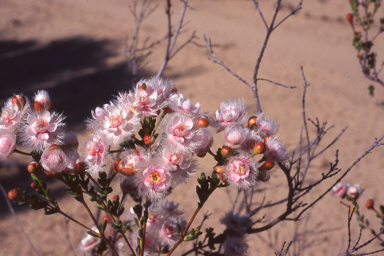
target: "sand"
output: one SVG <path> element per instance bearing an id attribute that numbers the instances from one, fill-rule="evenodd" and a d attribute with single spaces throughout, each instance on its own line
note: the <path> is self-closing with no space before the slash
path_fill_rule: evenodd
<path id="1" fill-rule="evenodd" d="M 88 140 L 88 133 L 83 122 L 94 108 L 108 102 L 119 92 L 129 90 L 132 78 L 125 57 L 126 42 L 132 39 L 134 24 L 129 8 L 132 1 L 65 0 L 2 0 L 0 4 L 0 104 L 14 93 L 22 93 L 31 97 L 39 89 L 48 90 L 54 102 L 54 108 L 66 115 L 69 128 L 77 133 L 80 141 Z M 327 145 L 348 125 L 344 135 L 312 164 L 307 182 L 313 182 L 329 169 L 329 163 L 335 160 L 335 151 L 339 149 L 339 168 L 345 170 L 372 145 L 374 139 L 384 135 L 383 109 L 374 105 L 367 89 L 370 83 L 361 72 L 352 43 L 351 27 L 344 18 L 349 9 L 347 1 L 314 0 L 304 1 L 303 9 L 289 19 L 273 32 L 262 60 L 259 77 L 297 87 L 288 89 L 261 81 L 258 86 L 262 110 L 280 125 L 279 133 L 289 152 L 297 150 L 302 122 L 302 82 L 301 66 L 309 83 L 306 96 L 307 117 L 333 127 L 324 138 L 318 149 Z M 195 30 L 197 38 L 174 57 L 166 68 L 163 77 L 174 81 L 180 93 L 194 101 L 199 101 L 205 111 L 214 112 L 223 100 L 244 98 L 251 116 L 257 113 L 251 90 L 221 67 L 209 61 L 210 53 L 204 46 L 203 33 L 211 40 L 216 54 L 230 69 L 251 83 L 256 60 L 265 38 L 265 28 L 252 2 L 243 0 L 191 0 L 190 4 L 195 10 L 188 10 L 185 19 L 189 23 L 176 46 L 180 46 Z M 337 255 L 345 249 L 348 243 L 347 222 L 347 208 L 339 203 L 341 199 L 326 195 L 299 223 L 287 222 L 279 224 L 261 236 L 254 235 L 246 238 L 250 246 L 250 255 L 274 255 L 286 241 L 291 242 L 295 227 L 308 232 L 296 238 L 307 249 L 293 245 L 288 255 Z M 73 255 L 67 240 L 65 220 L 60 215 L 44 216 L 43 212 L 14 205 L 18 217 L 25 231 L 41 255 Z M 378 205 L 383 202 L 383 187 L 384 147 L 376 149 L 354 167 L 345 180 L 353 184 L 358 183 L 365 189 L 359 201 L 362 205 L 371 197 Z M 12 255 L 25 256 L 34 255 L 2 198 L 0 202 L 0 255 Z M 31 191 L 29 185 L 31 181 L 25 169 L 28 159 L 15 156 L 0 165 L 0 182 L 8 190 L 17 187 Z M 213 213 L 204 226 L 222 230 L 219 220 L 231 207 L 237 189 L 216 191 L 202 211 Z M 143 24 L 140 34 L 142 40 L 149 37 L 149 43 L 162 38 L 166 32 L 165 1 L 154 1 L 159 7 Z M 270 182 L 260 184 L 256 202 L 260 203 L 265 194 L 267 200 L 282 199 L 287 193 L 283 173 L 275 166 Z M 49 181 L 53 194 L 67 213 L 91 225 L 86 213 L 64 190 L 64 186 L 53 180 Z M 175 200 L 185 212 L 185 219 L 190 217 L 198 199 L 194 190 L 196 181 L 194 177 L 188 184 L 177 187 L 168 200 Z M 147 77 L 155 75 L 164 58 L 166 42 L 156 46 L 140 76 Z M 75 249 L 86 231 L 69 222 L 68 239 Z M 310 203 L 329 187 L 333 181 L 328 181 L 315 189 L 303 202 Z M 198 172 L 210 172 L 215 161 L 208 156 L 198 160 L 199 166 Z M 259 3 L 268 22 L 272 18 L 274 2 L 263 0 Z M 284 209 L 284 205 L 280 208 L 262 213 L 255 218 L 260 218 L 265 214 L 266 221 L 275 219 Z M 289 0 L 284 3 L 278 20 L 285 16 L 298 1 Z M 383 61 L 384 44 L 379 35 L 375 45 L 379 62 Z M 371 227 L 379 228 L 374 213 L 364 209 L 365 214 L 371 221 Z M 359 229 L 355 219 L 352 223 L 352 241 L 357 241 Z M 175 0 L 173 20 L 177 21 L 182 4 Z M 217 134 L 213 146 L 215 150 L 222 145 L 222 134 Z M 380 249 L 379 241 L 374 241 L 365 251 Z M 383 100 L 383 88 L 376 86 L 376 97 Z M 362 242 L 372 237 L 369 231 L 363 230 Z M 191 245 L 186 244 L 174 255 L 179 255 Z M 310 125 L 310 137 L 314 139 L 316 130 Z M 195 225 L 202 220 L 200 215 Z"/>

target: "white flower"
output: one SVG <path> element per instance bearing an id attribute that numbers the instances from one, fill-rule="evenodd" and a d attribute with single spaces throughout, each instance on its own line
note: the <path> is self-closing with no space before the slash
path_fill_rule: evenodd
<path id="1" fill-rule="evenodd" d="M 43 151 L 47 147 L 52 144 L 61 145 L 63 141 L 65 132 L 63 130 L 64 123 L 62 122 L 64 118 L 60 115 L 56 114 L 55 112 L 51 113 L 48 111 L 43 112 L 41 114 L 35 111 L 32 111 L 28 113 L 24 123 L 23 122 L 20 128 L 21 139 L 24 146 L 32 149 L 38 151 Z"/>
<path id="2" fill-rule="evenodd" d="M 91 135 L 92 139 L 92 140 L 84 142 L 84 146 L 86 150 L 86 154 L 87 155 L 83 156 L 83 160 L 86 164 L 88 168 L 88 170 L 87 171 L 93 174 L 97 173 L 103 168 L 106 163 L 106 162 L 105 158 L 108 150 L 108 146 L 105 142 L 105 140 L 104 136 L 97 134 L 95 135 Z"/>
<path id="3" fill-rule="evenodd" d="M 175 112 L 181 112 L 186 114 L 191 117 L 197 117 L 199 114 L 201 110 L 201 106 L 199 102 L 198 102 L 193 105 L 190 100 L 191 99 L 185 98 L 184 98 L 182 94 L 175 94 L 171 96 L 169 106 L 170 109 Z"/>
<path id="4" fill-rule="evenodd" d="M 225 101 L 220 104 L 220 109 L 215 112 L 216 117 L 217 121 L 216 123 L 212 123 L 212 126 L 216 126 L 219 127 L 218 131 L 222 130 L 226 127 L 233 124 L 238 124 L 242 125 L 245 120 L 247 115 L 247 111 L 245 103 L 243 100 L 232 100 L 234 101 L 228 100 L 230 101 Z"/>
<path id="5" fill-rule="evenodd" d="M 277 131 L 279 127 L 279 126 L 275 121 L 270 119 L 266 117 L 264 113 L 262 113 L 257 117 L 256 122 L 256 127 L 258 131 L 262 137 L 274 135 Z"/>
<path id="6" fill-rule="evenodd" d="M 228 146 L 235 149 L 240 147 L 240 146 L 244 141 L 246 137 L 247 133 L 247 131 L 242 125 L 238 125 L 234 124 L 236 125 L 231 125 L 226 127 L 224 133 L 224 138 L 225 140 L 224 145 Z"/>
<path id="7" fill-rule="evenodd" d="M 29 109 L 30 108 L 29 101 L 22 95 L 16 95 L 7 100 L 2 109 L 0 119 L 0 129 L 6 129 L 14 131 L 17 129 L 24 116 Z"/>
<path id="8" fill-rule="evenodd" d="M 288 160 L 289 156 L 284 147 L 284 146 L 280 140 L 279 137 L 275 136 L 276 137 L 271 137 L 267 140 L 265 144 L 266 146 L 266 150 L 264 154 L 265 158 L 272 161 L 277 162 L 283 162 L 287 160 Z"/>
<path id="9" fill-rule="evenodd" d="M 16 140 L 16 136 L 12 131 L 3 129 L 5 130 L 0 129 L 0 161 L 7 159 L 10 154 L 12 153 L 15 147 Z"/>

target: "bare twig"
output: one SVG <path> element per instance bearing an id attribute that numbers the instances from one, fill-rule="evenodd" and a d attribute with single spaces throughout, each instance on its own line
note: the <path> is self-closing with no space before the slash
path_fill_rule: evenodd
<path id="1" fill-rule="evenodd" d="M 24 230 L 13 208 L 11 203 L 8 198 L 7 194 L 4 188 L 0 182 L 0 189 L 2 192 L 6 202 L 7 202 L 8 207 L 11 213 L 15 219 L 18 226 L 20 230 L 24 236 L 30 246 L 36 255 L 40 256 L 40 255 L 29 238 L 29 237 Z"/>

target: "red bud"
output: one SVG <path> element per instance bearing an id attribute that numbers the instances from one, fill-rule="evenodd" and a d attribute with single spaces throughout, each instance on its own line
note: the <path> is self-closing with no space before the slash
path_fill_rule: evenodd
<path id="1" fill-rule="evenodd" d="M 20 189 L 18 188 L 14 188 L 16 189 L 13 189 L 8 192 L 8 196 L 9 200 L 13 201 L 18 202 L 22 199 L 22 193 Z"/>
<path id="2" fill-rule="evenodd" d="M 261 167 L 260 166 L 259 170 L 269 170 L 273 168 L 274 166 L 274 162 L 269 160 L 265 161 Z"/>
<path id="3" fill-rule="evenodd" d="M 256 125 L 257 117 L 255 116 L 253 116 L 249 118 L 248 123 L 248 128 L 256 128 L 257 124 Z"/>
<path id="4" fill-rule="evenodd" d="M 26 98 L 22 95 L 17 95 L 13 97 L 12 98 L 12 103 L 20 112 L 23 109 L 26 104 Z"/>
<path id="5" fill-rule="evenodd" d="M 207 127 L 209 126 L 209 120 L 207 118 L 203 117 L 199 119 L 196 121 L 196 126 L 200 128 Z"/>
<path id="6" fill-rule="evenodd" d="M 254 147 L 253 151 L 253 155 L 262 154 L 265 152 L 266 148 L 266 147 L 265 143 L 261 142 L 257 143 Z"/>
<path id="7" fill-rule="evenodd" d="M 220 151 L 221 155 L 224 157 L 228 157 L 232 155 L 233 151 L 233 149 L 231 147 L 227 146 L 223 146 Z"/>
<path id="8" fill-rule="evenodd" d="M 347 15 L 346 13 L 346 20 L 350 23 L 352 24 L 353 22 L 353 14 L 352 13 L 348 13 Z"/>
<path id="9" fill-rule="evenodd" d="M 38 162 L 34 161 L 30 163 L 27 167 L 28 172 L 31 174 L 35 174 L 39 172 L 40 171 L 39 164 Z"/>
<path id="10" fill-rule="evenodd" d="M 372 199 L 368 199 L 365 204 L 365 207 L 368 209 L 373 209 L 374 207 L 374 200 Z"/>

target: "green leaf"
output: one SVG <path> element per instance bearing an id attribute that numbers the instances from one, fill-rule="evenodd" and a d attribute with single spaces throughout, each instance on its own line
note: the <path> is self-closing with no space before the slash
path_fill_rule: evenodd
<path id="1" fill-rule="evenodd" d="M 176 225 L 177 231 L 179 236 L 182 237 L 183 233 L 181 226 L 178 224 L 180 223 L 176 223 Z"/>
<path id="2" fill-rule="evenodd" d="M 95 207 L 99 209 L 104 210 L 104 207 L 102 205 L 98 204 L 96 204 Z"/>
<path id="3" fill-rule="evenodd" d="M 87 233 L 92 236 L 97 238 L 101 238 L 93 232 L 88 230 L 87 229 Z"/>
<path id="4" fill-rule="evenodd" d="M 369 220 L 367 218 L 365 222 L 368 227 L 369 225 Z"/>

